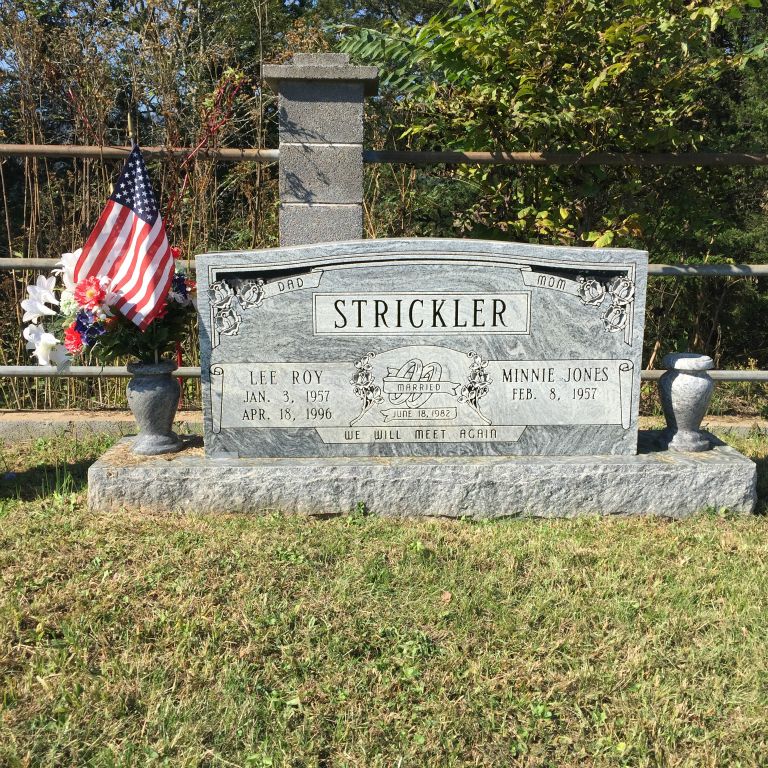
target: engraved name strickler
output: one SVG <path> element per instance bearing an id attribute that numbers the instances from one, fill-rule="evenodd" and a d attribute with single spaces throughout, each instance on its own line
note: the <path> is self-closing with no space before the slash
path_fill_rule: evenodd
<path id="1" fill-rule="evenodd" d="M 406 292 L 395 293 L 314 293 L 313 298 L 313 322 L 315 335 L 387 335 L 395 332 L 419 335 L 439 333 L 444 334 L 528 334 L 530 329 L 530 291 L 516 291 L 504 293 L 426 293 Z"/>

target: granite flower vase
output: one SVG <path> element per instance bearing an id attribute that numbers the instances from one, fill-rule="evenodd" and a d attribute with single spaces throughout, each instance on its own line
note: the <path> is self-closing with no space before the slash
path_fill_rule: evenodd
<path id="1" fill-rule="evenodd" d="M 680 353 L 666 355 L 661 363 L 667 370 L 659 381 L 659 390 L 663 409 L 667 424 L 662 438 L 670 450 L 697 452 L 711 449 L 710 439 L 700 430 L 701 423 L 707 411 L 714 387 L 714 382 L 707 372 L 714 364 L 709 356 L 692 353 Z"/>
<path id="2" fill-rule="evenodd" d="M 180 398 L 180 387 L 178 381 L 172 375 L 177 366 L 173 361 L 161 361 L 157 363 L 131 363 L 127 367 L 132 376 L 127 387 L 127 397 L 129 406 L 140 430 L 132 445 L 133 453 L 141 455 L 154 455 L 175 452 L 181 449 L 182 443 L 179 437 L 171 430 Z"/>

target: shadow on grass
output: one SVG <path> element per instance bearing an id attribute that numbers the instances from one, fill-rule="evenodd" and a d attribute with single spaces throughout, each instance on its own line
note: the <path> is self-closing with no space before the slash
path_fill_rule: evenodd
<path id="1" fill-rule="evenodd" d="M 112 435 L 96 435 L 83 439 L 65 435 L 57 435 L 20 443 L 0 441 L 0 501 L 35 501 L 49 496 L 79 494 L 87 488 L 87 475 L 89 467 L 116 441 Z"/>
<path id="2" fill-rule="evenodd" d="M 53 493 L 68 494 L 84 491 L 87 487 L 87 472 L 94 459 L 90 458 L 66 464 L 42 464 L 16 472 L 6 472 L 0 475 L 0 500 L 12 500 L 31 501 L 46 497 Z"/>

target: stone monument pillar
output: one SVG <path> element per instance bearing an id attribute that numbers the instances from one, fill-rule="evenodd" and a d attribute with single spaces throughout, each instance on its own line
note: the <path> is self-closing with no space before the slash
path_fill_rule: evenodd
<path id="1" fill-rule="evenodd" d="M 279 138 L 280 246 L 361 239 L 363 232 L 363 97 L 377 95 L 378 71 L 376 67 L 351 65 L 347 54 L 294 54 L 291 64 L 263 66 L 264 79 L 279 95 Z"/>

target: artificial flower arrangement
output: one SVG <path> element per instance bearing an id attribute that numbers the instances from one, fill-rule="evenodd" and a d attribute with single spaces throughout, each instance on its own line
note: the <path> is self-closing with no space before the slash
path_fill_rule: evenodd
<path id="1" fill-rule="evenodd" d="M 181 271 L 175 271 L 165 303 L 153 321 L 142 331 L 112 306 L 117 298 L 111 291 L 109 278 L 92 276 L 75 283 L 74 271 L 80 252 L 65 253 L 50 277 L 39 276 L 36 283 L 27 287 L 28 297 L 21 302 L 24 323 L 28 323 L 23 332 L 27 347 L 40 365 L 54 365 L 61 370 L 69 365 L 73 357 L 90 351 L 100 363 L 111 363 L 119 358 L 128 357 L 146 363 L 156 362 L 173 351 L 184 336 L 187 322 L 195 313 L 194 299 L 195 283 Z M 179 255 L 178 249 L 172 248 L 175 260 Z"/>

